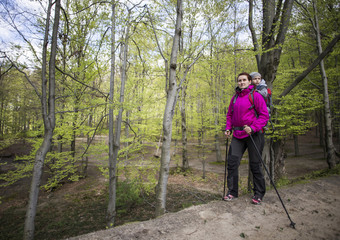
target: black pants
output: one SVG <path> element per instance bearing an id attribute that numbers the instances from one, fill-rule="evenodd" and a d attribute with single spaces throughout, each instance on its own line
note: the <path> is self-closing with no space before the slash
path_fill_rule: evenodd
<path id="1" fill-rule="evenodd" d="M 265 182 L 262 170 L 261 160 L 258 155 L 253 143 L 249 137 L 242 139 L 238 139 L 233 136 L 231 143 L 228 154 L 228 166 L 227 164 L 228 172 L 227 181 L 228 193 L 234 196 L 234 197 L 238 197 L 238 185 L 239 173 L 238 169 L 240 164 L 241 159 L 246 149 L 248 149 L 250 169 L 253 175 L 254 190 L 254 195 L 263 198 L 266 190 Z M 264 147 L 264 133 L 256 133 L 252 135 L 252 136 L 255 143 L 261 155 Z"/>

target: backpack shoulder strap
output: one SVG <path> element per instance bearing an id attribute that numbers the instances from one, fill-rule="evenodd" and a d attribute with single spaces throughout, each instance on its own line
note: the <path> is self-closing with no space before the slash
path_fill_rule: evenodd
<path id="1" fill-rule="evenodd" d="M 248 109 L 252 109 L 253 108 L 255 112 L 256 118 L 258 118 L 258 116 L 257 112 L 255 108 L 254 99 L 254 93 L 255 89 L 252 89 L 248 96 L 251 104 L 251 107 Z"/>
<path id="2" fill-rule="evenodd" d="M 234 96 L 232 108 L 232 113 L 234 110 L 234 105 L 237 99 L 238 95 L 236 93 Z"/>
<path id="3" fill-rule="evenodd" d="M 238 96 L 236 93 L 234 96 L 233 103 L 234 105 L 236 101 Z"/>
<path id="4" fill-rule="evenodd" d="M 254 102 L 254 90 L 253 88 L 249 94 L 248 93 L 248 97 L 249 99 L 251 104 L 252 104 L 250 108 L 248 109 L 251 109 L 255 107 Z"/>

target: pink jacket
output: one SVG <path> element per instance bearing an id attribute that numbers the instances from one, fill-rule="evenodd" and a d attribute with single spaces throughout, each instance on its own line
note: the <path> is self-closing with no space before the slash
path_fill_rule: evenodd
<path id="1" fill-rule="evenodd" d="M 249 94 L 254 87 L 252 84 L 248 88 L 241 91 L 237 86 L 236 90 L 237 98 L 235 104 L 233 104 L 234 98 L 235 96 L 232 97 L 228 110 L 226 124 L 226 130 L 232 131 L 234 127 L 242 127 L 246 125 L 250 126 L 254 132 L 261 131 L 266 125 L 269 119 L 269 116 L 266 104 L 264 98 L 258 92 L 254 91 L 253 96 L 254 96 L 254 100 L 255 109 L 258 115 L 258 119 L 255 112 L 253 108 L 249 109 L 252 105 L 249 98 Z M 243 130 L 234 130 L 233 136 L 240 139 L 250 136 Z"/>

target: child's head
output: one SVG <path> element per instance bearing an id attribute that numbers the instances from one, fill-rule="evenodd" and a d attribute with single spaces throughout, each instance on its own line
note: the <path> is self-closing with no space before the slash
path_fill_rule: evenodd
<path id="1" fill-rule="evenodd" d="M 261 74 L 257 72 L 252 72 L 253 73 L 250 73 L 251 78 L 252 76 L 252 84 L 254 84 L 256 86 L 260 84 L 261 80 Z"/>

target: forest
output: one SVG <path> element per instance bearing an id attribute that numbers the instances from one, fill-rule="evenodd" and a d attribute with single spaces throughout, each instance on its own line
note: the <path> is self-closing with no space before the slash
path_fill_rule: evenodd
<path id="1" fill-rule="evenodd" d="M 242 72 L 259 72 L 272 92 L 271 117 L 266 136 L 263 158 L 273 180 L 278 183 L 285 178 L 286 146 L 290 140 L 294 143 L 294 155 L 299 156 L 300 137 L 314 131 L 323 153 L 323 160 L 329 169 L 337 168 L 339 162 L 340 140 L 340 78 L 338 60 L 340 49 L 339 44 L 340 6 L 338 0 L 264 0 L 260 1 L 220 0 L 130 0 L 36 0 L 2 0 L 0 4 L 1 42 L 0 55 L 0 188 L 2 193 L 19 184 L 26 182 L 24 206 L 20 219 L 20 239 L 45 239 L 37 225 L 40 197 L 48 195 L 52 200 L 54 192 L 89 179 L 94 170 L 105 179 L 95 183 L 100 191 L 105 191 L 104 206 L 99 210 L 90 205 L 86 207 L 102 212 L 99 226 L 95 230 L 110 228 L 122 223 L 120 217 L 138 202 L 152 201 L 153 218 L 172 210 L 167 206 L 170 176 L 175 173 L 187 178 L 192 177 L 194 160 L 200 163 L 202 170 L 195 178 L 199 182 L 209 177 L 207 155 L 214 157 L 214 163 L 224 171 L 226 140 L 224 136 L 227 108 L 235 92 L 237 75 Z M 13 200 L 7 196 L 0 196 L 0 206 Z M 17 235 L 1 235 L 7 239 L 17 239 Z M 71 236 L 56 234 L 56 239 Z"/>

